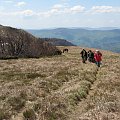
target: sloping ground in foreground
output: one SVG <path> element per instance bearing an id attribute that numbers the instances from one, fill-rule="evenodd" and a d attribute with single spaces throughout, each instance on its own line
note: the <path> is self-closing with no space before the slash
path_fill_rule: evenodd
<path id="1" fill-rule="evenodd" d="M 95 64 L 90 63 L 84 64 L 81 61 L 80 54 L 81 48 L 77 47 L 67 47 L 70 51 L 60 56 L 47 57 L 36 59 L 29 59 L 7 60 L 0 60 L 0 116 L 0 120 L 28 120 L 26 119 L 33 120 L 75 120 L 88 119 L 95 120 L 102 116 L 102 120 L 107 120 L 107 117 L 113 118 L 113 116 L 116 120 L 119 116 L 120 110 L 119 111 L 120 99 L 120 84 L 119 77 L 120 79 L 119 70 L 120 58 L 119 54 L 115 54 L 110 52 L 102 51 L 103 55 L 103 63 L 102 68 L 98 69 Z M 60 47 L 61 51 L 64 47 Z"/>
<path id="2" fill-rule="evenodd" d="M 77 107 L 76 107 L 71 115 L 70 115 L 68 120 L 120 120 L 120 55 L 115 54 L 107 52 L 106 52 L 105 56 L 104 54 L 103 64 L 102 66 L 97 73 L 96 78 L 96 80 L 91 89 L 86 99 L 79 103 Z"/>

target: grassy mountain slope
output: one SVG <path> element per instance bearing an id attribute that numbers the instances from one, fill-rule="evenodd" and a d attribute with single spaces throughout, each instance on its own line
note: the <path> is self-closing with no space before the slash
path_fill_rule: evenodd
<path id="1" fill-rule="evenodd" d="M 74 44 L 77 45 L 89 47 L 99 48 L 109 50 L 111 50 L 115 52 L 120 52 L 120 31 L 119 29 L 109 30 L 89 30 L 76 28 L 72 29 L 63 28 L 59 28 L 57 29 L 41 30 L 29 30 L 27 31 L 38 37 L 42 37 L 55 38 L 59 38 L 68 40 Z"/>
<path id="2" fill-rule="evenodd" d="M 84 119 L 92 120 L 96 119 L 97 120 L 101 120 L 98 118 L 102 117 L 102 120 L 112 120 L 113 116 L 116 120 L 120 118 L 120 86 L 120 55 L 110 52 L 106 51 L 102 51 L 103 55 L 103 63 L 100 69 L 97 68 L 95 64 L 87 62 L 87 64 L 83 64 L 79 54 L 82 48 L 73 46 L 75 47 L 67 47 L 69 49 L 69 53 L 64 53 L 63 55 L 59 56 L 45 57 L 37 59 L 29 59 L 7 60 L 0 60 L 0 116 L 0 120 L 6 119 L 13 120 L 23 120 L 25 119 L 34 120 L 86 120 Z M 62 50 L 65 47 L 58 47 Z"/>

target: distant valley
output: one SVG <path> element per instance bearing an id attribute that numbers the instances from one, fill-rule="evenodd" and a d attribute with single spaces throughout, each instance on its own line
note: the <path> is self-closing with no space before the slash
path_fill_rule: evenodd
<path id="1" fill-rule="evenodd" d="M 58 28 L 54 29 L 50 29 L 36 30 L 26 30 L 30 33 L 36 36 L 36 37 L 45 38 L 56 38 L 63 39 L 67 40 L 75 45 L 81 46 L 83 47 L 98 48 L 106 50 L 111 50 L 111 51 L 120 53 L 120 29 L 114 28 L 101 28 L 97 29 L 83 28 Z"/>

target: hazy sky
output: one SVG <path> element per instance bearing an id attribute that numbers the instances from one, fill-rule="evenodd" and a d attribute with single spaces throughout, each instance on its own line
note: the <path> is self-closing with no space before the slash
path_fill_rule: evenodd
<path id="1" fill-rule="evenodd" d="M 0 0 L 0 24 L 19 28 L 30 29 L 40 29 L 45 28 L 64 27 L 120 27 L 120 0 Z"/>

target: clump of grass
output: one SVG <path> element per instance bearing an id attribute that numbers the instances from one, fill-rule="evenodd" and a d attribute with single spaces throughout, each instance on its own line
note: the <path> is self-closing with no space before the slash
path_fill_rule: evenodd
<path id="1" fill-rule="evenodd" d="M 107 112 L 110 112 L 108 113 L 113 112 L 114 113 L 115 112 L 119 112 L 120 109 L 119 108 L 117 103 L 113 102 L 108 102 L 104 104 L 106 105 L 105 106 L 107 110 Z"/>
<path id="2" fill-rule="evenodd" d="M 16 73 L 13 71 L 9 72 L 5 72 L 1 73 L 0 74 L 3 80 L 15 81 L 16 80 L 20 79 L 20 80 L 25 78 L 25 73 Z"/>
<path id="3" fill-rule="evenodd" d="M 5 95 L 1 95 L 0 98 L 0 100 L 5 100 L 6 96 Z"/>
<path id="4" fill-rule="evenodd" d="M 0 120 L 5 120 L 9 118 L 9 114 L 6 112 L 4 111 L 6 110 L 0 109 Z"/>
<path id="5" fill-rule="evenodd" d="M 26 91 L 21 91 L 19 95 L 20 98 L 26 100 L 27 99 L 27 95 Z"/>
<path id="6" fill-rule="evenodd" d="M 60 118 L 61 120 L 65 120 L 66 119 L 66 112 L 67 112 L 66 106 L 63 103 L 57 101 L 57 102 L 54 102 L 50 104 L 50 106 L 48 107 L 47 111 L 44 114 L 45 117 L 47 120 L 59 120 Z M 49 102 L 48 103 L 49 103 Z M 58 103 L 57 103 L 58 102 Z"/>
<path id="7" fill-rule="evenodd" d="M 27 76 L 26 77 L 29 79 L 34 79 L 38 77 L 42 77 L 40 78 L 45 77 L 47 76 L 45 74 L 35 73 L 29 73 L 25 75 Z"/>
<path id="8" fill-rule="evenodd" d="M 68 68 L 64 68 L 64 69 L 59 71 L 54 77 L 53 80 L 49 80 L 48 85 L 50 89 L 55 90 L 56 90 L 64 84 L 64 82 L 67 82 L 71 80 L 71 78 L 72 80 L 74 76 L 75 77 L 79 75 L 79 74 L 78 70 L 70 71 L 69 72 Z"/>
<path id="9" fill-rule="evenodd" d="M 69 74 L 68 69 L 63 69 L 65 70 L 60 70 L 55 76 L 56 78 L 61 80 L 61 82 L 65 82 L 69 81 L 70 72 Z"/>
<path id="10" fill-rule="evenodd" d="M 120 56 L 116 55 L 111 55 L 107 58 L 117 59 L 115 58 L 120 58 Z"/>
<path id="11" fill-rule="evenodd" d="M 114 89 L 116 89 L 119 93 L 120 91 L 120 82 L 118 81 L 119 82 L 114 82 L 113 85 Z"/>
<path id="12" fill-rule="evenodd" d="M 12 97 L 8 99 L 8 103 L 11 105 L 14 110 L 19 110 L 25 106 L 25 101 L 26 103 L 25 99 L 24 99 L 20 97 Z"/>
<path id="13" fill-rule="evenodd" d="M 49 81 L 48 85 L 49 89 L 53 90 L 57 90 L 62 84 L 59 80 L 53 80 Z"/>
<path id="14" fill-rule="evenodd" d="M 93 102 L 88 102 L 85 109 L 87 111 L 91 110 L 89 109 L 94 109 L 95 105 Z"/>
<path id="15" fill-rule="evenodd" d="M 55 96 L 54 97 L 48 96 L 51 98 L 47 98 L 41 101 L 38 102 L 40 103 L 35 104 L 34 107 L 35 112 L 37 112 L 43 115 L 41 116 L 44 116 L 44 119 L 49 120 L 60 120 L 58 119 L 65 120 L 66 118 L 66 114 L 65 116 L 66 108 L 66 103 L 65 105 L 63 100 L 62 102 L 60 98 Z"/>
<path id="16" fill-rule="evenodd" d="M 93 84 L 96 79 L 96 76 L 97 72 L 95 71 L 96 72 L 88 71 L 85 71 L 81 72 L 81 79 L 84 80 L 91 82 Z"/>
<path id="17" fill-rule="evenodd" d="M 42 103 L 41 102 L 39 103 L 34 104 L 33 108 L 34 108 L 35 111 L 37 111 L 41 109 L 42 107 Z"/>
<path id="18" fill-rule="evenodd" d="M 4 112 L 0 110 L 0 120 L 6 119 L 5 118 L 6 116 Z"/>
<path id="19" fill-rule="evenodd" d="M 14 81 L 17 80 L 25 80 L 23 81 L 28 80 L 34 79 L 38 77 L 39 77 L 43 78 L 47 76 L 45 74 L 35 73 L 25 73 L 10 71 L 12 72 L 6 72 L 0 73 L 1 78 L 4 80 Z"/>
<path id="20" fill-rule="evenodd" d="M 64 71 L 60 71 L 51 79 L 47 79 L 43 81 L 40 82 L 41 86 L 43 87 L 46 92 L 50 92 L 51 90 L 55 90 L 60 89 L 58 88 L 62 86 L 64 82 L 68 82 L 70 79 L 70 73 L 67 72 L 69 71 L 65 71 L 63 70 Z"/>
<path id="21" fill-rule="evenodd" d="M 44 80 L 40 82 L 40 85 L 45 92 L 48 93 L 49 93 L 53 90 L 57 90 L 61 85 L 60 81 L 58 80 L 52 79 L 48 79 L 50 80 Z"/>
<path id="22" fill-rule="evenodd" d="M 39 100 L 37 104 L 34 104 L 34 107 L 33 107 L 35 111 L 36 112 L 42 115 L 42 118 L 43 116 L 45 120 L 67 120 L 65 119 L 66 117 L 67 108 L 65 100 L 63 99 L 61 95 L 55 94 L 57 95 L 50 95 L 47 97 L 46 97 L 40 101 Z"/>
<path id="23" fill-rule="evenodd" d="M 45 117 L 48 117 L 48 120 L 56 120 L 57 118 L 57 116 L 54 112 L 50 111 L 48 113 L 47 111 L 47 116 Z"/>
<path id="24" fill-rule="evenodd" d="M 29 109 L 23 112 L 23 117 L 24 115 L 25 120 L 36 120 L 36 115 L 33 109 Z"/>
<path id="25" fill-rule="evenodd" d="M 70 95 L 68 98 L 68 101 L 71 103 L 69 104 L 74 106 L 75 105 L 78 105 L 76 104 L 84 98 L 86 98 L 87 94 L 87 92 L 81 89 L 79 90 L 78 90 Z"/>
<path id="26" fill-rule="evenodd" d="M 70 104 L 74 106 L 75 105 L 84 98 L 86 98 L 88 93 L 91 86 L 91 83 L 87 81 L 83 81 L 83 83 L 82 81 L 80 87 L 76 90 L 73 91 L 68 98 L 68 100 L 70 103 Z"/>

